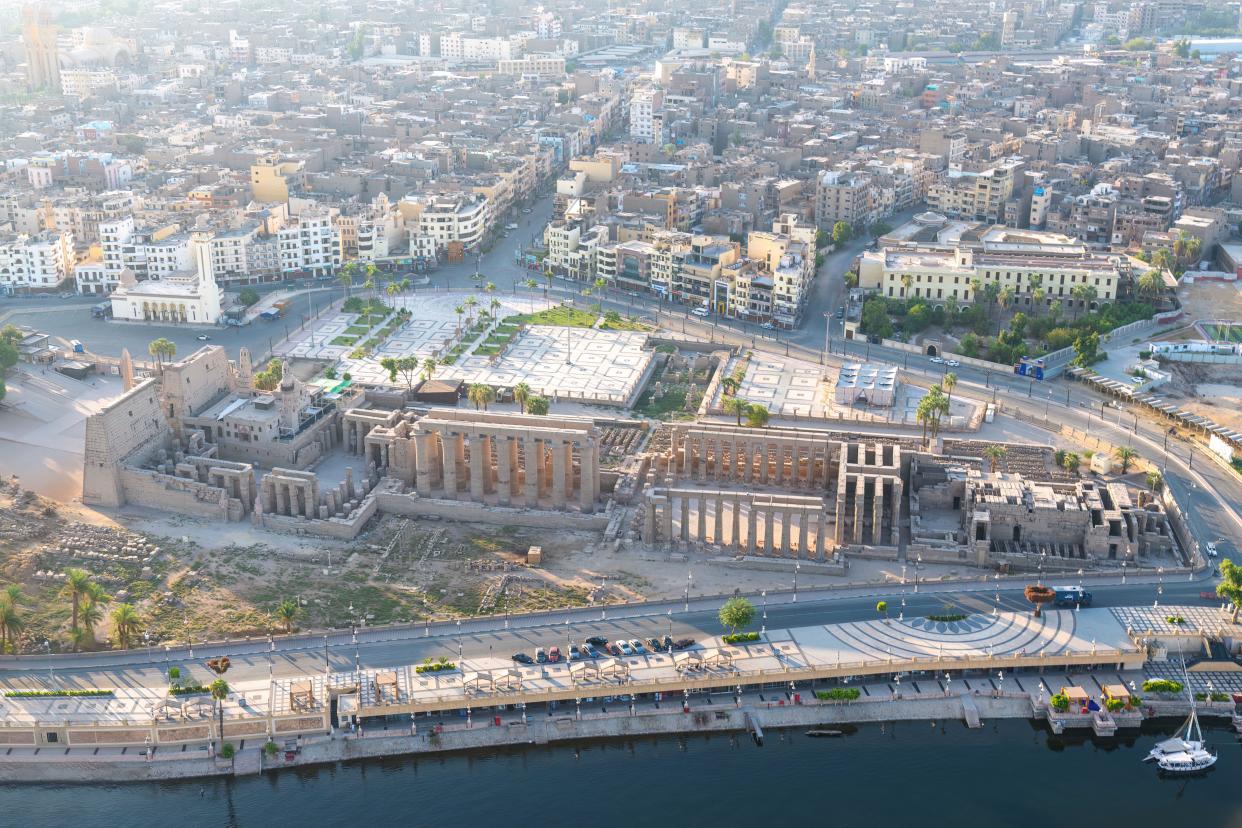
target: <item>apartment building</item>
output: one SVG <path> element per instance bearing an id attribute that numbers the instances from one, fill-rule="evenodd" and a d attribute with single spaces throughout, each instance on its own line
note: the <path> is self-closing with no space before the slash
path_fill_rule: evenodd
<path id="1" fill-rule="evenodd" d="M 874 206 L 874 192 L 869 179 L 864 175 L 836 170 L 820 171 L 816 181 L 815 216 L 817 228 L 828 230 L 839 220 L 853 226 L 861 226 L 871 222 Z"/>
<path id="2" fill-rule="evenodd" d="M 407 225 L 415 228 L 418 235 L 433 239 L 439 256 L 450 244 L 458 243 L 465 249 L 478 247 L 491 226 L 492 214 L 491 203 L 486 196 L 476 193 L 462 193 L 458 192 L 424 196 L 410 196 L 401 201 L 400 208 L 405 215 Z"/>
<path id="3" fill-rule="evenodd" d="M 1025 163 L 1020 159 L 1011 160 L 979 172 L 951 170 L 930 185 L 926 200 L 930 208 L 946 216 L 966 218 L 993 223 L 1003 221 L 1005 205 L 1013 195 L 1016 171 Z"/>
<path id="4" fill-rule="evenodd" d="M 252 197 L 259 202 L 287 203 L 291 190 L 300 190 L 304 184 L 305 174 L 305 163 L 299 159 L 286 159 L 276 155 L 270 155 L 258 159 L 250 167 L 250 181 Z"/>
<path id="5" fill-rule="evenodd" d="M 328 275 L 341 265 L 341 249 L 340 236 L 334 221 L 334 211 L 326 208 L 316 208 L 291 217 L 287 225 L 279 229 L 275 235 L 279 251 L 280 269 L 283 274 L 307 272 L 317 275 Z"/>
<path id="6" fill-rule="evenodd" d="M 9 293 L 55 290 L 62 281 L 73 277 L 73 239 L 71 234 L 57 231 L 44 231 L 37 234 L 16 234 L 0 237 L 0 288 Z"/>
<path id="7" fill-rule="evenodd" d="M 951 239 L 934 242 L 905 242 L 862 253 L 859 272 L 859 287 L 888 297 L 925 299 L 934 305 L 965 307 L 976 300 L 975 285 L 996 284 L 1000 290 L 1012 289 L 1017 308 L 1032 308 L 1036 289 L 1041 290 L 1045 308 L 1060 300 L 1064 307 L 1091 309 L 1115 301 L 1121 287 L 1133 277 L 1126 256 L 1091 251 L 1082 241 L 1055 233 L 1007 228 L 1002 226 L 976 227 Z M 1074 289 L 1085 285 L 1096 291 L 1093 300 L 1075 298 Z"/>
<path id="8" fill-rule="evenodd" d="M 528 55 L 517 59 L 503 59 L 498 61 L 497 71 L 500 75 L 542 79 L 563 77 L 566 72 L 566 62 L 564 57 L 549 55 Z"/>
<path id="9" fill-rule="evenodd" d="M 170 223 L 158 227 L 138 228 L 132 215 L 117 220 L 101 222 L 99 226 L 103 273 L 102 281 L 89 280 L 97 287 L 101 286 L 105 292 L 113 290 L 119 283 L 122 271 L 131 270 L 137 280 L 159 279 L 171 274 L 188 270 L 192 264 L 189 234 L 181 232 L 180 224 Z"/>
<path id="10" fill-rule="evenodd" d="M 661 144 L 665 143 L 666 137 L 663 120 L 663 91 L 650 87 L 639 87 L 632 91 L 629 104 L 630 122 L 630 136 L 635 142 Z"/>

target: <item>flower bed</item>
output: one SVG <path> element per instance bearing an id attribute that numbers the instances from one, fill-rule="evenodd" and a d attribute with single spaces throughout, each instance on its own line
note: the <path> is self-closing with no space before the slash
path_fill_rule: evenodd
<path id="1" fill-rule="evenodd" d="M 721 638 L 723 642 L 729 644 L 734 644 L 746 642 L 751 642 L 760 640 L 760 634 L 756 632 L 745 632 L 726 635 Z"/>
<path id="2" fill-rule="evenodd" d="M 445 672 L 455 670 L 457 666 L 455 663 L 444 660 L 433 662 L 429 659 L 424 663 L 416 666 L 415 670 L 417 674 L 433 673 Z"/>
<path id="3" fill-rule="evenodd" d="M 857 688 L 832 688 L 828 690 L 821 690 L 815 691 L 815 697 L 822 701 L 850 701 L 858 699 L 862 692 Z"/>

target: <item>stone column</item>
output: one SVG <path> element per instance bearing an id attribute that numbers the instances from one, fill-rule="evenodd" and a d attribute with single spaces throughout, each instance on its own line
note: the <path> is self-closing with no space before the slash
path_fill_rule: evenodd
<path id="1" fill-rule="evenodd" d="M 743 548 L 742 544 L 741 529 L 741 506 L 740 499 L 737 495 L 733 495 L 729 498 L 731 531 L 730 538 L 730 545 L 735 548 L 739 549 Z"/>
<path id="2" fill-rule="evenodd" d="M 756 553 L 758 528 L 757 524 L 758 508 L 753 497 L 749 499 L 747 511 L 747 530 L 746 544 L 747 554 L 752 555 Z"/>
<path id="3" fill-rule="evenodd" d="M 840 473 L 838 480 L 835 517 L 834 538 L 838 545 L 845 542 L 845 522 L 848 474 Z"/>
<path id="4" fill-rule="evenodd" d="M 868 478 L 864 475 L 859 475 L 857 485 L 856 483 L 854 510 L 854 527 L 853 536 L 856 543 L 864 543 L 865 537 L 863 533 L 864 527 L 865 499 L 866 486 Z"/>
<path id="5" fill-rule="evenodd" d="M 653 498 L 648 497 L 644 514 L 644 518 L 642 534 L 642 541 L 646 544 L 651 544 L 655 541 L 656 521 L 656 503 Z"/>
<path id="6" fill-rule="evenodd" d="M 783 443 L 779 443 L 773 446 L 774 452 L 774 460 L 773 467 L 774 483 L 781 486 L 784 474 L 785 452 Z"/>
<path id="7" fill-rule="evenodd" d="M 679 536 L 682 541 L 688 541 L 690 538 L 690 508 L 691 498 L 688 494 L 683 494 L 678 497 L 679 503 L 680 518 L 679 529 Z"/>
<path id="8" fill-rule="evenodd" d="M 882 531 L 883 525 L 883 517 L 884 495 L 883 491 L 884 477 L 876 477 L 874 483 L 873 514 L 872 543 L 878 545 L 885 545 L 886 539 Z"/>
<path id="9" fill-rule="evenodd" d="M 589 513 L 594 511 L 595 497 L 595 482 L 598 476 L 595 465 L 595 445 L 593 440 L 586 439 L 580 447 L 580 473 L 579 504 L 582 512 Z"/>
<path id="10" fill-rule="evenodd" d="M 482 435 L 474 434 L 470 439 L 469 475 L 470 481 L 470 499 L 479 502 L 483 502 L 486 490 L 484 475 L 485 473 L 484 440 Z"/>
<path id="11" fill-rule="evenodd" d="M 705 543 L 707 538 L 706 530 L 707 522 L 707 498 L 705 493 L 700 492 L 696 499 L 697 513 L 697 540 L 701 542 Z"/>
<path id="12" fill-rule="evenodd" d="M 816 560 L 822 561 L 826 559 L 827 542 L 826 519 L 825 513 L 822 509 L 817 512 L 816 529 Z"/>
<path id="13" fill-rule="evenodd" d="M 903 484 L 900 477 L 894 477 L 892 481 L 892 490 L 891 488 L 892 502 L 891 509 L 892 515 L 890 541 L 891 545 L 900 546 L 900 526 L 901 512 L 903 501 Z"/>
<path id="14" fill-rule="evenodd" d="M 701 483 L 706 482 L 707 472 L 707 438 L 704 436 L 699 436 L 696 441 L 697 446 L 696 469 L 696 478 Z"/>
<path id="15" fill-rule="evenodd" d="M 775 510 L 770 497 L 763 508 L 764 524 L 764 555 L 771 556 L 774 552 L 774 526 Z"/>
<path id="16" fill-rule="evenodd" d="M 524 438 L 524 459 L 525 471 L 523 488 L 526 508 L 538 508 L 540 460 L 540 448 L 537 440 L 529 436 Z"/>
<path id="17" fill-rule="evenodd" d="M 664 540 L 671 545 L 675 537 L 673 529 L 673 524 L 674 498 L 672 492 L 666 490 L 666 494 L 662 505 L 664 510 L 662 515 L 664 527 Z"/>
<path id="18" fill-rule="evenodd" d="M 757 453 L 759 456 L 760 467 L 759 472 L 759 482 L 763 484 L 767 484 L 769 477 L 769 444 L 765 441 L 759 445 Z"/>
<path id="19" fill-rule="evenodd" d="M 289 514 L 288 507 L 288 493 L 286 485 L 282 482 L 274 483 L 276 506 L 275 512 L 279 515 L 285 515 Z"/>
<path id="20" fill-rule="evenodd" d="M 716 492 L 714 499 L 714 533 L 713 542 L 717 545 L 724 546 L 723 520 L 724 500 L 722 493 Z"/>
<path id="21" fill-rule="evenodd" d="M 502 438 L 497 447 L 496 455 L 497 467 L 497 483 L 498 503 L 503 506 L 509 506 L 511 497 L 511 470 L 513 439 L 507 436 Z"/>
<path id="22" fill-rule="evenodd" d="M 797 555 L 798 559 L 806 559 L 810 557 L 809 552 L 809 525 L 812 518 L 811 512 L 804 509 L 799 516 L 799 539 Z"/>
<path id="23" fill-rule="evenodd" d="M 793 513 L 792 506 L 786 505 L 783 511 L 781 531 L 781 552 L 783 556 L 789 556 L 792 551 Z"/>
<path id="24" fill-rule="evenodd" d="M 553 445 L 551 450 L 552 454 L 553 475 L 552 484 L 553 488 L 552 495 L 554 507 L 558 509 L 564 509 L 566 504 L 566 487 L 565 482 L 568 463 L 566 462 L 568 449 L 567 444 L 562 441 Z"/>
<path id="25" fill-rule="evenodd" d="M 444 451 L 443 474 L 445 497 L 452 500 L 456 500 L 458 496 L 458 448 L 461 444 L 461 436 L 457 434 L 442 434 L 442 440 L 448 441 Z"/>

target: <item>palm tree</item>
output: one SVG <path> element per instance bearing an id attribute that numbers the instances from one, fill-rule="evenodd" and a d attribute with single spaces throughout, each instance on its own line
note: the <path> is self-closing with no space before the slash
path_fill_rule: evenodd
<path id="1" fill-rule="evenodd" d="M 942 379 L 942 386 L 947 393 L 947 397 L 945 405 L 945 411 L 947 415 L 950 411 L 952 394 L 958 382 L 958 378 L 954 372 L 947 372 Z"/>
<path id="2" fill-rule="evenodd" d="M 1134 448 L 1126 446 L 1116 447 L 1114 453 L 1115 457 L 1121 462 L 1121 470 L 1122 474 L 1128 473 L 1129 468 L 1133 461 L 1139 457 L 1138 452 Z"/>
<path id="3" fill-rule="evenodd" d="M 1062 465 L 1064 469 L 1072 474 L 1078 472 L 1080 466 L 1081 460 L 1080 456 L 1075 452 L 1067 452 L 1062 455 Z"/>
<path id="4" fill-rule="evenodd" d="M 24 628 L 24 623 L 21 617 L 18 603 L 21 593 L 21 587 L 16 584 L 7 585 L 0 595 L 0 653 L 6 652 L 10 641 L 16 644 L 17 634 Z"/>
<path id="5" fill-rule="evenodd" d="M 478 304 L 478 299 L 472 295 L 465 300 L 465 304 L 469 310 L 469 324 L 473 324 L 474 320 L 474 309 Z"/>
<path id="6" fill-rule="evenodd" d="M 401 290 L 400 284 L 395 281 L 390 281 L 385 289 L 386 294 L 391 298 L 395 298 Z"/>
<path id="7" fill-rule="evenodd" d="M 432 357 L 428 357 L 423 360 L 422 367 L 422 375 L 425 382 L 429 382 L 433 377 L 438 364 L 437 360 Z"/>
<path id="8" fill-rule="evenodd" d="M 500 300 L 495 297 L 491 297 L 489 304 L 489 309 L 492 316 L 495 319 L 498 315 L 498 311 L 501 306 Z"/>
<path id="9" fill-rule="evenodd" d="M 223 701 L 226 700 L 230 692 L 230 688 L 226 681 L 221 678 L 218 678 L 210 684 L 209 689 L 211 697 L 216 703 L 219 725 L 219 733 L 222 740 L 223 738 Z"/>
<path id="10" fill-rule="evenodd" d="M 1144 273 L 1139 279 L 1137 285 L 1139 294 L 1146 298 L 1154 298 L 1160 293 L 1164 286 L 1163 278 L 1160 271 L 1153 268 Z"/>
<path id="11" fill-rule="evenodd" d="M 603 293 L 607 285 L 607 280 L 602 277 L 597 277 L 594 281 L 595 290 L 598 297 L 596 304 L 596 312 L 597 314 L 602 312 L 602 305 Z"/>
<path id="12" fill-rule="evenodd" d="M 531 389 L 526 382 L 519 382 L 513 389 L 514 400 L 519 404 L 521 413 L 525 414 L 527 403 L 531 395 Z"/>
<path id="13" fill-rule="evenodd" d="M 730 396 L 736 393 L 740 386 L 740 382 L 733 376 L 726 376 L 721 381 L 722 390 L 725 396 Z"/>
<path id="14" fill-rule="evenodd" d="M 356 262 L 350 262 L 341 268 L 336 279 L 344 286 L 346 296 L 349 296 L 357 266 Z"/>
<path id="15" fill-rule="evenodd" d="M 1008 450 L 1006 446 L 1000 445 L 990 445 L 984 449 L 984 455 L 989 463 L 989 472 L 995 473 L 1001 460 L 1007 456 Z"/>
<path id="16" fill-rule="evenodd" d="M 370 290 L 372 300 L 374 299 L 377 280 L 379 273 L 378 267 L 374 264 L 369 262 L 365 266 L 364 271 L 366 279 L 363 286 Z"/>
<path id="17" fill-rule="evenodd" d="M 983 284 L 981 279 L 976 278 L 971 280 L 971 295 L 976 303 L 979 301 L 979 297 L 983 290 Z"/>
<path id="18" fill-rule="evenodd" d="M 469 387 L 467 397 L 469 401 L 476 406 L 476 410 L 481 409 L 486 411 L 490 403 L 494 401 L 496 396 L 494 390 L 491 386 L 481 383 L 475 383 Z"/>
<path id="19" fill-rule="evenodd" d="M 102 607 L 110 601 L 110 597 L 98 583 L 92 581 L 88 583 L 84 596 L 85 602 L 80 611 L 80 618 L 81 626 L 86 641 L 93 644 L 95 637 L 95 627 L 103 618 L 103 612 Z"/>
<path id="20" fill-rule="evenodd" d="M 902 286 L 902 297 L 907 298 L 910 289 L 914 281 L 912 274 L 903 274 L 900 279 Z"/>
<path id="21" fill-rule="evenodd" d="M 1150 490 L 1154 492 L 1158 490 L 1162 484 L 1162 474 L 1157 470 L 1153 469 L 1146 472 L 1146 482 Z"/>
<path id="22" fill-rule="evenodd" d="M 149 353 L 157 358 L 157 365 L 162 367 L 165 359 L 169 360 L 176 355 L 176 344 L 166 338 L 160 337 L 150 342 L 148 348 Z"/>
<path id="23" fill-rule="evenodd" d="M 523 283 L 524 286 L 533 291 L 538 288 L 538 281 L 533 278 L 527 278 Z"/>
<path id="24" fill-rule="evenodd" d="M 769 410 L 764 406 L 760 404 L 750 404 L 746 409 L 747 425 L 751 427 L 758 428 L 767 426 L 771 416 Z"/>
<path id="25" fill-rule="evenodd" d="M 276 609 L 275 614 L 282 624 L 286 633 L 291 633 L 293 628 L 294 622 L 301 609 L 297 601 L 290 599 L 286 599 L 280 603 Z"/>
<path id="26" fill-rule="evenodd" d="M 486 294 L 490 296 L 492 294 L 497 290 L 497 286 L 492 282 L 488 281 L 484 286 L 484 290 Z"/>
<path id="27" fill-rule="evenodd" d="M 1233 605 L 1232 620 L 1234 624 L 1238 623 L 1239 610 L 1242 606 L 1242 568 L 1228 558 L 1224 558 L 1221 562 L 1220 569 L 1222 580 L 1216 587 L 1216 591 L 1219 596 L 1226 599 Z"/>
<path id="28" fill-rule="evenodd" d="M 465 306 L 458 304 L 460 305 L 455 306 L 454 311 L 457 316 L 457 334 L 460 335 L 462 328 L 462 318 L 466 311 Z"/>
<path id="29" fill-rule="evenodd" d="M 111 615 L 118 643 L 119 649 L 128 649 L 131 640 L 137 631 L 140 621 L 140 617 L 135 607 L 129 603 L 120 603 L 112 611 Z"/>
<path id="30" fill-rule="evenodd" d="M 72 606 L 71 629 L 76 631 L 79 627 L 79 618 L 83 602 L 87 594 L 92 581 L 89 573 L 79 568 L 67 568 L 64 573 L 64 581 L 59 591 L 60 597 L 70 599 Z"/>
<path id="31" fill-rule="evenodd" d="M 1076 319 L 1084 310 L 1088 309 L 1090 303 L 1094 301 L 1098 295 L 1098 290 L 1092 285 L 1083 284 L 1074 286 L 1071 290 L 1071 297 L 1079 302 L 1079 312 L 1076 316 Z"/>
<path id="32" fill-rule="evenodd" d="M 750 405 L 746 400 L 735 396 L 730 396 L 723 400 L 722 405 L 723 411 L 727 414 L 735 414 L 737 426 L 741 426 L 741 420 L 743 415 L 748 413 Z"/>
<path id="33" fill-rule="evenodd" d="M 1034 308 L 1037 316 L 1041 314 L 1046 296 L 1044 289 L 1041 287 L 1037 287 L 1032 290 L 1032 299 Z"/>

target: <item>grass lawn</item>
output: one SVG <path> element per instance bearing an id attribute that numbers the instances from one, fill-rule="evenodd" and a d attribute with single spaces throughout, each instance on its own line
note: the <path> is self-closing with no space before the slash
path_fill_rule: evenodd
<path id="1" fill-rule="evenodd" d="M 346 346 L 353 346 L 358 341 L 359 337 L 355 336 L 339 335 L 331 341 L 331 345 Z M 367 332 L 364 328 L 363 333 Z"/>
<path id="2" fill-rule="evenodd" d="M 652 399 L 651 392 L 645 393 L 638 403 L 635 409 L 638 413 L 651 418 L 660 420 L 681 419 L 693 416 L 688 412 L 683 410 L 686 403 L 687 392 L 685 388 L 669 388 L 659 400 Z"/>
<path id="3" fill-rule="evenodd" d="M 653 330 L 651 326 L 640 322 L 636 320 L 627 319 L 623 318 L 613 321 L 606 320 L 601 326 L 601 330 L 622 331 L 648 331 Z"/>
<path id="4" fill-rule="evenodd" d="M 596 314 L 574 308 L 561 307 L 560 306 L 532 313 L 511 316 L 504 319 L 505 324 L 525 323 L 529 325 L 547 325 L 592 328 L 598 318 Z"/>
<path id="5" fill-rule="evenodd" d="M 370 330 L 370 326 L 354 324 L 346 328 L 346 334 L 354 337 L 366 335 Z"/>

